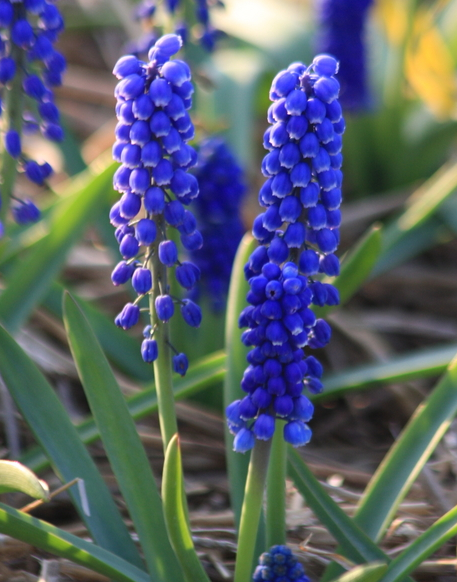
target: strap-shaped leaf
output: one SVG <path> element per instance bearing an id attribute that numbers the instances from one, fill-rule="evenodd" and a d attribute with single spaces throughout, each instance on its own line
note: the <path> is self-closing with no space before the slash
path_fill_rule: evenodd
<path id="1" fill-rule="evenodd" d="M 208 387 L 214 386 L 221 382 L 225 374 L 225 364 L 226 360 L 224 352 L 216 352 L 203 358 L 192 365 L 185 377 L 180 377 L 175 380 L 175 399 L 182 399 Z M 138 420 L 157 411 L 158 407 L 155 389 L 153 386 L 127 398 L 127 404 L 131 415 L 134 420 Z M 21 457 L 21 461 L 34 471 L 38 472 L 49 466 L 49 461 L 40 448 L 34 447 Z M 93 418 L 89 418 L 76 427 L 81 440 L 86 444 L 92 443 L 100 438 L 100 433 Z"/>
<path id="2" fill-rule="evenodd" d="M 374 474 L 362 498 L 354 518 L 355 523 L 372 539 L 377 541 L 381 538 L 396 512 L 399 505 L 451 423 L 457 412 L 457 356 L 449 365 L 447 373 L 443 376 L 425 402 L 420 405 Z M 337 564 L 332 564 L 325 573 L 324 580 L 328 580 L 341 570 Z"/>
<path id="3" fill-rule="evenodd" d="M 29 469 L 17 461 L 4 460 L 0 460 L 0 492 L 4 492 L 19 491 L 37 499 L 45 500 L 49 500 L 49 489 L 47 483 L 41 480 Z"/>
<path id="4" fill-rule="evenodd" d="M 31 248 L 24 260 L 17 261 L 7 279 L 7 285 L 0 298 L 0 320 L 6 328 L 13 332 L 17 330 L 33 309 L 46 293 L 52 281 L 60 270 L 70 249 L 95 215 L 103 206 L 104 199 L 111 186 L 111 182 L 115 164 L 111 164 L 93 178 L 92 171 L 88 170 L 89 181 L 77 192 L 64 198 L 56 207 L 49 224 L 49 232 Z"/>
<path id="5" fill-rule="evenodd" d="M 84 566 L 119 582 L 159 582 L 158 578 L 150 578 L 147 573 L 121 558 L 118 554 L 110 552 L 104 549 L 45 522 L 0 503 L 0 532 L 7 535 Z"/>
<path id="6" fill-rule="evenodd" d="M 241 341 L 242 330 L 238 328 L 238 322 L 241 311 L 246 307 L 246 295 L 249 287 L 244 275 L 244 267 L 257 244 L 251 235 L 247 233 L 242 240 L 238 249 L 233 266 L 228 299 L 226 323 L 226 341 L 227 365 L 224 383 L 224 406 L 226 407 L 235 400 L 240 398 L 241 394 L 240 384 L 246 365 L 246 357 L 248 350 Z M 233 452 L 233 437 L 226 427 L 226 452 L 230 489 L 231 503 L 235 518 L 235 524 L 239 524 L 249 461 L 249 456 Z"/>
<path id="7" fill-rule="evenodd" d="M 167 447 L 164 466 L 162 486 L 162 495 L 164 506 L 167 529 L 172 544 L 188 582 L 210 582 L 195 550 L 187 517 L 186 509 L 183 502 L 184 498 L 183 479 L 181 457 L 178 434 L 172 437 Z"/>
<path id="8" fill-rule="evenodd" d="M 340 294 L 340 304 L 345 304 L 360 287 L 370 274 L 380 254 L 382 241 L 381 234 L 382 233 L 380 225 L 373 225 L 343 259 L 340 273 L 338 277 L 327 277 L 323 279 L 323 283 L 330 283 L 338 289 Z M 325 317 L 328 312 L 335 308 L 331 306 L 317 308 L 313 309 L 318 317 Z"/>
<path id="9" fill-rule="evenodd" d="M 73 298 L 67 292 L 64 296 L 64 321 L 71 351 L 87 398 L 102 439 L 103 444 L 138 535 L 149 570 L 153 576 L 180 581 L 181 574 L 167 537 L 162 504 L 148 459 L 125 401 L 111 369 L 95 336 L 83 313 Z"/>
<path id="10" fill-rule="evenodd" d="M 321 400 L 339 395 L 351 390 L 363 389 L 369 387 L 390 382 L 400 382 L 437 375 L 445 371 L 449 363 L 457 353 L 457 344 L 450 344 L 404 354 L 381 363 L 375 363 L 353 368 L 324 377 L 324 392 L 319 395 L 313 397 L 313 401 Z"/>
<path id="11" fill-rule="evenodd" d="M 334 582 L 377 582 L 382 579 L 384 580 L 383 576 L 387 569 L 387 565 L 382 562 L 374 562 L 361 566 L 357 566 L 336 579 Z"/>
<path id="12" fill-rule="evenodd" d="M 406 550 L 405 550 L 391 562 L 383 579 L 383 582 L 399 582 L 402 580 L 419 565 L 451 538 L 457 534 L 457 507 L 454 507 L 411 543 Z"/>
<path id="13" fill-rule="evenodd" d="M 0 326 L 0 373 L 22 415 L 50 460 L 52 466 L 63 482 L 69 482 L 76 478 L 83 478 L 91 515 L 86 514 L 82 501 L 75 487 L 70 487 L 69 492 L 81 517 L 94 539 L 99 545 L 141 568 L 143 564 L 133 541 L 107 487 L 93 461 L 79 437 L 64 408 L 52 388 L 35 365 L 6 331 Z"/>

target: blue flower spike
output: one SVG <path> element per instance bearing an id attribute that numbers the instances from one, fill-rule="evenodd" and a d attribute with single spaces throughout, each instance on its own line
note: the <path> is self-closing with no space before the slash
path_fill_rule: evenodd
<path id="1" fill-rule="evenodd" d="M 318 50 L 329 54 L 323 55 L 322 61 L 317 66 L 316 71 L 317 75 L 323 75 L 325 64 L 324 58 L 329 59 L 330 54 L 337 58 L 340 64 L 337 77 L 341 85 L 341 104 L 347 109 L 356 112 L 367 108 L 370 104 L 370 96 L 368 87 L 366 59 L 366 25 L 370 9 L 374 2 L 373 0 L 321 0 L 318 4 L 318 18 L 320 33 L 318 40 Z M 338 107 L 331 107 L 332 113 L 334 108 L 336 116 Z"/>
<path id="2" fill-rule="evenodd" d="M 336 288 L 317 279 L 322 274 L 335 277 L 339 272 L 339 260 L 335 254 L 339 241 L 340 212 L 342 175 L 341 136 L 344 131 L 344 122 L 338 100 L 337 61 L 328 55 L 318 55 L 308 67 L 301 63 L 294 63 L 275 77 L 270 91 L 271 105 L 268 112 L 269 127 L 265 133 L 264 144 L 268 151 L 262 163 L 262 171 L 267 180 L 260 190 L 259 201 L 264 210 L 254 221 L 253 233 L 260 245 L 251 255 L 244 271 L 250 287 L 247 297 L 248 306 L 240 313 L 239 326 L 246 329 L 242 335 L 242 342 L 251 348 L 247 356 L 248 365 L 240 383 L 245 396 L 227 408 L 228 428 L 235 434 L 234 451 L 245 452 L 253 447 L 256 440 L 270 440 L 277 425 L 283 425 L 283 436 L 286 441 L 296 447 L 305 445 L 311 439 L 311 430 L 307 424 L 313 415 L 313 404 L 303 393 L 305 387 L 311 395 L 322 391 L 322 365 L 306 350 L 324 347 L 330 341 L 331 329 L 326 321 L 316 318 L 311 306 L 338 305 L 339 299 Z"/>
<path id="3" fill-rule="evenodd" d="M 63 19 L 54 1 L 42 0 L 38 2 L 20 2 L 12 0 L 2 0 L 0 7 L 0 32 L 1 38 L 0 71 L 0 89 L 2 93 L 3 107 L 6 111 L 2 128 L 3 134 L 2 138 L 5 150 L 16 162 L 14 172 L 18 168 L 32 182 L 40 186 L 44 185 L 47 179 L 52 173 L 52 167 L 46 162 L 39 163 L 28 158 L 22 151 L 22 132 L 40 132 L 43 137 L 52 141 L 62 141 L 63 135 L 58 107 L 54 103 L 53 87 L 61 85 L 66 62 L 62 54 L 55 49 L 54 45 L 64 28 Z M 13 192 L 3 192 L 5 197 L 16 199 L 11 209 L 13 218 L 20 224 L 37 221 L 41 213 L 31 201 L 16 198 Z M 10 103 L 16 105 L 17 91 L 22 91 L 23 110 L 20 117 L 9 113 Z M 11 84 L 20 75 L 19 83 Z"/>
<path id="4" fill-rule="evenodd" d="M 247 190 L 242 168 L 223 139 L 219 137 L 205 139 L 200 145 L 197 163 L 194 174 L 199 183 L 200 193 L 196 203 L 196 213 L 205 244 L 199 252 L 191 252 L 192 261 L 200 268 L 203 289 L 210 298 L 213 311 L 218 312 L 225 308 L 232 267 L 236 252 L 244 232 L 244 228 L 241 218 L 241 206 Z"/>
<path id="5" fill-rule="evenodd" d="M 152 321 L 167 322 L 173 317 L 178 303 L 184 322 L 193 327 L 199 327 L 202 316 L 199 306 L 189 299 L 179 301 L 170 295 L 169 289 L 159 277 L 156 285 L 152 269 L 152 257 L 157 258 L 157 269 L 174 269 L 178 283 L 191 291 L 201 275 L 199 268 L 190 261 L 179 261 L 177 244 L 167 236 L 169 228 L 175 228 L 185 247 L 200 248 L 203 236 L 197 229 L 196 219 L 187 207 L 198 195 L 198 181 L 188 171 L 196 162 L 197 154 L 188 143 L 193 136 L 193 124 L 187 111 L 191 106 L 193 89 L 189 67 L 182 61 L 170 58 L 182 48 L 180 36 L 169 34 L 159 38 L 149 51 L 149 62 L 143 62 L 133 55 L 124 56 L 116 63 L 113 73 L 119 80 L 115 90 L 118 123 L 115 130 L 116 142 L 113 148 L 113 158 L 121 164 L 113 178 L 113 186 L 122 196 L 110 211 L 110 221 L 116 228 L 115 234 L 123 260 L 112 270 L 113 285 L 121 285 L 130 281 L 138 296 L 133 304 L 128 304 L 115 320 L 117 325 L 126 329 L 136 324 L 139 318 L 141 301 L 154 293 L 154 301 L 149 302 L 151 324 L 147 329 L 141 349 L 143 360 L 147 363 L 153 363 L 159 356 L 158 342 L 154 339 L 155 327 Z M 173 370 L 182 375 L 186 373 L 188 365 L 186 354 L 176 353 L 172 360 Z"/>
<path id="6" fill-rule="evenodd" d="M 283 545 L 272 546 L 269 551 L 262 554 L 259 559 L 259 564 L 254 571 L 253 582 L 263 582 L 267 580 L 270 582 L 310 582 L 310 578 L 306 575 L 302 565 L 293 554 L 289 547 Z"/>

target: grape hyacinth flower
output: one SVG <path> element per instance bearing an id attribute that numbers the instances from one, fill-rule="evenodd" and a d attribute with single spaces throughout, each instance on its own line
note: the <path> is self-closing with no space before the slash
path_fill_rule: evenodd
<path id="1" fill-rule="evenodd" d="M 189 23 L 186 22 L 186 9 L 184 0 L 165 0 L 160 3 L 155 0 L 142 0 L 138 5 L 135 11 L 136 18 L 141 21 L 146 32 L 141 37 L 141 38 L 129 47 L 135 54 L 140 54 L 147 51 L 153 45 L 157 38 L 153 29 L 157 15 L 160 10 L 165 10 L 175 25 L 175 33 L 182 38 L 183 43 L 186 44 L 189 38 Z M 221 0 L 212 1 L 204 0 L 193 0 L 195 20 L 200 30 L 198 37 L 200 43 L 207 51 L 213 51 L 218 38 L 222 35 L 221 31 L 214 28 L 211 23 L 210 14 L 210 9 L 214 6 L 224 6 Z M 161 8 L 157 10 L 159 3 Z"/>
<path id="2" fill-rule="evenodd" d="M 36 221 L 40 215 L 38 208 L 29 200 L 24 201 L 15 197 L 12 193 L 17 166 L 21 169 L 29 180 L 39 185 L 43 185 L 52 172 L 51 166 L 45 162 L 39 163 L 28 158 L 22 151 L 22 133 L 40 131 L 43 137 L 53 141 L 61 141 L 63 136 L 58 109 L 54 102 L 53 87 L 61 84 L 66 62 L 62 54 L 55 49 L 54 44 L 65 26 L 62 17 L 54 2 L 46 0 L 25 0 L 21 2 L 9 0 L 0 0 L 0 89 L 2 93 L 2 108 L 4 113 L 2 123 L 4 152 L 2 169 L 3 189 L 2 193 L 5 200 L 4 215 L 11 197 L 16 201 L 12 209 L 13 217 L 21 224 Z"/>
<path id="3" fill-rule="evenodd" d="M 207 291 L 212 301 L 212 307 L 216 312 L 224 308 L 229 285 L 232 266 L 238 246 L 244 233 L 244 229 L 241 217 L 241 206 L 246 190 L 242 169 L 224 140 L 218 136 L 203 140 L 198 151 L 198 159 L 194 174 L 198 180 L 200 193 L 196 203 L 198 223 L 205 241 L 204 247 L 196 253 L 191 254 L 192 261 L 200 268 L 203 288 Z"/>
<path id="4" fill-rule="evenodd" d="M 287 546 L 283 545 L 272 546 L 269 551 L 262 554 L 259 559 L 259 564 L 256 568 L 253 577 L 253 582 L 263 582 L 267 580 L 270 582 L 310 582 L 310 579 L 306 575 L 303 567 Z"/>
<path id="5" fill-rule="evenodd" d="M 340 65 L 337 77 L 341 86 L 341 92 L 340 101 L 344 108 L 355 111 L 365 108 L 371 103 L 367 84 L 365 27 L 370 7 L 374 0 L 320 0 L 318 7 L 318 17 L 320 32 L 317 49 L 321 52 L 325 52 L 333 56 L 339 61 Z"/>
<path id="6" fill-rule="evenodd" d="M 139 303 L 145 297 L 149 298 L 150 325 L 145 328 L 141 353 L 145 362 L 150 363 L 157 359 L 159 351 L 154 335 L 159 322 L 166 322 L 173 317 L 177 303 L 186 323 L 197 328 L 201 321 L 201 310 L 191 299 L 177 300 L 170 295 L 167 280 L 167 268 L 174 268 L 177 282 L 186 289 L 191 289 L 200 277 L 200 270 L 191 261 L 179 261 L 176 243 L 167 236 L 169 227 L 175 228 L 186 251 L 192 252 L 202 247 L 202 236 L 196 227 L 196 219 L 187 207 L 198 194 L 198 181 L 188 170 L 196 163 L 196 152 L 187 142 L 194 138 L 194 127 L 188 112 L 191 106 L 193 89 L 189 67 L 184 61 L 170 59 L 183 45 L 178 35 L 164 35 L 149 52 L 149 62 L 145 63 L 132 55 L 122 57 L 115 66 L 113 71 L 119 80 L 115 90 L 118 122 L 115 132 L 117 139 L 113 147 L 113 158 L 122 164 L 114 174 L 113 187 L 123 195 L 111 208 L 110 217 L 123 259 L 113 270 L 112 281 L 116 286 L 130 281 L 138 296 L 134 303 L 128 303 L 115 319 L 117 325 L 125 329 L 131 328 L 139 321 L 140 313 Z M 175 371 L 184 376 L 188 365 L 186 355 L 176 353 L 172 362 Z"/>
<path id="7" fill-rule="evenodd" d="M 312 433 L 307 424 L 313 413 L 313 405 L 302 392 L 305 387 L 313 394 L 322 391 L 322 366 L 314 356 L 305 354 L 305 348 L 320 348 L 328 344 L 332 331 L 326 321 L 316 318 L 310 306 L 336 305 L 339 301 L 338 291 L 331 285 L 323 283 L 315 277 L 320 273 L 335 277 L 339 272 L 339 261 L 335 254 L 339 241 L 342 171 L 341 138 L 345 125 L 338 99 L 339 85 L 334 76 L 337 70 L 337 60 L 321 54 L 308 67 L 296 62 L 273 79 L 270 97 L 273 102 L 268 111 L 269 127 L 264 134 L 264 144 L 268 152 L 262 163 L 262 170 L 267 179 L 259 194 L 259 202 L 266 210 L 254 220 L 253 233 L 261 245 L 253 252 L 245 269 L 250 288 L 247 297 L 248 305 L 240 315 L 239 326 L 248 328 L 242 335 L 243 344 L 253 347 L 247 357 L 248 365 L 241 382 L 241 389 L 248 395 L 228 406 L 226 411 L 228 426 L 235 435 L 234 451 L 244 452 L 252 448 L 256 439 L 269 440 L 273 435 L 277 419 L 284 419 L 284 439 L 295 446 L 305 445 L 310 439 Z"/>

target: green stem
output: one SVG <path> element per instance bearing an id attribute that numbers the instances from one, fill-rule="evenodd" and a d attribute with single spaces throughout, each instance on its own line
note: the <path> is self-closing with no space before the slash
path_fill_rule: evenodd
<path id="1" fill-rule="evenodd" d="M 286 444 L 283 437 L 283 432 L 277 425 L 272 441 L 271 458 L 267 475 L 266 516 L 266 535 L 267 547 L 286 544 L 286 507 L 285 482 L 287 466 L 287 451 Z M 277 424 L 279 423 L 283 424 L 282 421 L 276 420 Z"/>
<path id="2" fill-rule="evenodd" d="M 155 308 L 155 300 L 159 295 L 168 293 L 167 267 L 159 261 L 157 249 L 161 241 L 165 240 L 165 220 L 160 214 L 156 220 L 158 234 L 155 247 L 148 247 L 149 256 L 148 267 L 151 271 L 153 276 L 153 292 L 149 297 L 151 324 L 155 330 L 154 335 L 158 348 L 158 357 L 154 363 L 154 371 L 158 402 L 160 426 L 165 453 L 171 439 L 178 431 L 173 390 L 170 339 L 169 324 L 159 320 Z"/>
<path id="3" fill-rule="evenodd" d="M 9 85 L 5 88 L 4 97 L 4 131 L 15 129 L 21 135 L 22 131 L 23 115 L 24 93 L 22 87 L 25 59 L 25 51 L 13 43 L 11 43 L 11 58 L 16 62 L 16 71 L 13 79 Z M 17 160 L 9 155 L 4 148 L 2 155 L 2 163 L 0 179 L 1 185 L 2 205 L 0 209 L 0 219 L 4 221 L 8 212 L 11 197 L 13 193 L 17 170 Z M 17 20 L 25 17 L 25 10 L 22 3 L 15 3 L 12 8 L 14 9 L 12 27 Z"/>
<path id="4" fill-rule="evenodd" d="M 238 547 L 235 570 L 234 582 L 247 582 L 251 580 L 258 527 L 263 503 L 264 489 L 268 467 L 271 444 L 271 440 L 267 441 L 263 441 L 257 440 L 253 450 L 252 450 L 247 479 L 241 516 L 238 540 Z"/>

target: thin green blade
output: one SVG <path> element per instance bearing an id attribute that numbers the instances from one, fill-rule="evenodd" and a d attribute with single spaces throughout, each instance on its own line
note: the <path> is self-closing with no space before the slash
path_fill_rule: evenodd
<path id="1" fill-rule="evenodd" d="M 240 384 L 246 365 L 246 357 L 248 350 L 241 341 L 242 332 L 238 327 L 238 320 L 241 312 L 246 306 L 246 296 L 249 286 L 244 276 L 244 268 L 253 250 L 257 247 L 257 242 L 250 234 L 246 234 L 240 244 L 234 261 L 228 298 L 226 324 L 226 338 L 225 342 L 227 355 L 226 373 L 224 383 L 224 409 L 233 401 L 240 398 L 241 394 Z M 231 504 L 235 517 L 235 524 L 239 525 L 249 461 L 249 456 L 233 452 L 233 436 L 226 427 L 225 439 L 226 445 L 226 455 L 230 488 Z"/>
<path id="2" fill-rule="evenodd" d="M 312 473 L 297 451 L 289 446 L 288 453 L 288 474 L 293 480 L 295 485 L 305 499 L 308 505 L 333 536 L 340 544 L 346 557 L 355 562 L 362 562 L 383 559 L 388 560 L 382 551 L 344 512 L 322 487 Z"/>
<path id="3" fill-rule="evenodd" d="M 354 519 L 359 526 L 374 540 L 379 540 L 394 516 L 399 504 L 404 497 L 438 443 L 448 428 L 457 411 L 457 357 L 450 364 L 447 372 L 439 382 L 424 403 L 420 405 L 373 476 L 364 494 Z"/>
<path id="4" fill-rule="evenodd" d="M 217 352 L 199 360 L 190 368 L 185 377 L 178 377 L 175 382 L 175 399 L 183 399 L 203 389 L 219 384 L 225 375 L 225 353 Z M 158 411 L 158 405 L 154 385 L 126 399 L 131 416 L 135 421 Z M 21 461 L 34 471 L 40 471 L 49 466 L 49 461 L 40 448 L 34 447 L 21 457 Z M 100 438 L 100 433 L 93 418 L 89 418 L 76 427 L 81 440 L 86 444 L 92 443 Z"/>
<path id="5" fill-rule="evenodd" d="M 0 492 L 19 491 L 37 499 L 45 500 L 49 500 L 49 489 L 47 483 L 41 480 L 29 469 L 17 461 L 4 460 L 0 460 Z"/>
<path id="6" fill-rule="evenodd" d="M 101 435 L 103 444 L 138 535 L 148 567 L 151 574 L 164 580 L 181 578 L 181 572 L 177 566 L 175 556 L 166 536 L 162 504 L 149 462 L 124 398 L 109 365 L 93 332 L 79 306 L 67 292 L 64 296 L 64 321 L 70 347 L 88 402 Z"/>
<path id="7" fill-rule="evenodd" d="M 11 273 L 8 277 L 6 287 L 0 297 L 0 320 L 6 328 L 13 332 L 17 330 L 33 309 L 46 293 L 51 283 L 61 268 L 70 249 L 96 214 L 103 206 L 104 199 L 111 186 L 114 163 L 94 177 L 90 176 L 90 181 L 79 191 L 62 200 L 53 214 L 50 222 L 48 234 L 38 241 L 23 260 L 18 261 Z"/>
<path id="8" fill-rule="evenodd" d="M 327 277 L 323 279 L 323 283 L 329 283 L 333 285 L 339 290 L 340 296 L 340 304 L 343 305 L 350 299 L 368 277 L 377 261 L 381 251 L 382 237 L 382 231 L 380 225 L 373 225 L 343 260 L 341 266 L 341 271 L 338 277 Z M 334 306 L 328 306 L 313 309 L 318 317 L 325 317 L 328 312 L 333 310 Z"/>
<path id="9" fill-rule="evenodd" d="M 399 582 L 445 543 L 451 538 L 457 534 L 457 507 L 454 507 L 411 543 L 406 550 L 405 550 L 391 562 L 383 579 L 383 582 Z"/>
<path id="10" fill-rule="evenodd" d="M 69 492 L 81 517 L 94 539 L 99 545 L 141 568 L 142 561 L 107 487 L 89 454 L 81 441 L 64 408 L 53 390 L 39 370 L 7 332 L 0 326 L 0 372 L 18 408 L 50 460 L 53 467 L 63 482 L 69 482 L 76 478 L 83 479 L 90 511 L 90 516 L 86 513 L 84 501 L 75 487 L 71 487 Z"/>
<path id="11" fill-rule="evenodd" d="M 387 569 L 387 564 L 380 562 L 374 562 L 361 566 L 357 566 L 336 579 L 333 582 L 377 582 L 382 579 L 384 580 L 383 576 Z"/>
<path id="12" fill-rule="evenodd" d="M 171 542 L 182 567 L 188 582 L 210 582 L 196 553 L 191 534 L 186 514 L 186 509 L 183 502 L 184 497 L 182 468 L 179 438 L 177 434 L 172 437 L 166 451 L 163 475 L 162 492 L 167 529 Z"/>
<path id="13" fill-rule="evenodd" d="M 61 557 L 65 558 L 119 582 L 158 582 L 157 579 L 152 579 L 144 572 L 115 554 L 47 523 L 0 503 L 0 532 Z"/>

